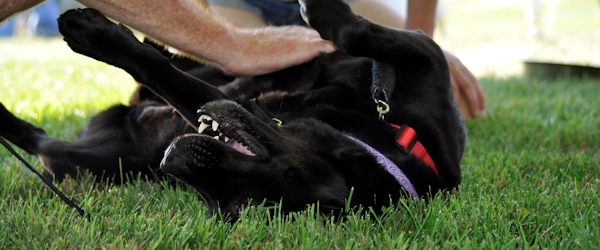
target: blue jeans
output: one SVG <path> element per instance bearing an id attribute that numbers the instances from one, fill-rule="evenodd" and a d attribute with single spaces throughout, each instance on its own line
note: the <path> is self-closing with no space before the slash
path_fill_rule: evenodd
<path id="1" fill-rule="evenodd" d="M 219 5 L 234 8 L 252 13 L 262 19 L 266 24 L 279 26 L 286 25 L 300 25 L 304 24 L 299 10 L 300 6 L 297 1 L 287 2 L 276 0 L 209 0 L 209 4 L 214 5 Z M 357 0 L 344 0 L 349 3 Z"/>

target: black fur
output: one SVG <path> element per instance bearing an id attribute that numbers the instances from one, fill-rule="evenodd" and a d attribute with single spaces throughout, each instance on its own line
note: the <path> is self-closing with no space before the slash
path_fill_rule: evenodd
<path id="1" fill-rule="evenodd" d="M 465 130 L 463 121 L 453 99 L 447 64 L 439 47 L 422 32 L 389 29 L 371 23 L 352 13 L 342 0 L 301 0 L 303 16 L 324 38 L 333 41 L 341 51 L 319 57 L 308 63 L 263 76 L 238 78 L 224 85 L 218 81 L 229 81 L 228 76 L 209 74 L 208 83 L 181 71 L 171 64 L 170 54 L 139 42 L 128 29 L 110 22 L 97 11 L 90 9 L 67 11 L 59 20 L 60 30 L 69 46 L 75 51 L 124 69 L 152 92 L 141 88 L 134 96 L 131 105 L 114 107 L 94 117 L 78 142 L 65 142 L 50 138 L 41 130 L 15 117 L 2 107 L 1 112 L 0 134 L 18 146 L 39 157 L 46 171 L 59 179 L 85 168 L 96 175 L 113 176 L 119 171 L 118 158 L 127 172 L 150 174 L 160 166 L 162 171 L 192 186 L 202 195 L 212 212 L 220 211 L 237 219 L 240 206 L 265 200 L 276 201 L 283 200 L 282 209 L 287 212 L 301 210 L 309 204 L 319 202 L 322 210 L 341 210 L 353 187 L 352 205 L 387 206 L 406 195 L 397 181 L 380 166 L 372 155 L 344 135 L 350 135 L 367 143 L 396 163 L 412 182 L 420 196 L 456 188 L 461 180 L 460 163 L 465 147 Z M 392 65 L 395 87 L 390 100 L 391 111 L 380 121 L 371 92 L 373 60 Z M 394 130 L 389 123 L 410 125 L 414 129 L 436 165 L 439 176 L 414 155 L 406 155 L 394 143 Z M 242 154 L 221 141 L 193 132 L 199 126 L 197 109 L 220 123 L 220 131 L 229 137 L 245 144 L 255 155 Z M 282 126 L 258 116 L 251 102 L 252 98 L 267 116 L 281 120 Z M 174 115 L 173 106 L 181 116 Z M 170 105 L 161 103 L 157 96 Z"/>

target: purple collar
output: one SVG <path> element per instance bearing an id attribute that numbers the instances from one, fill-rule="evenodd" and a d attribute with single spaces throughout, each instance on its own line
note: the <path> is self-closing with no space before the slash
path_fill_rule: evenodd
<path id="1" fill-rule="evenodd" d="M 349 135 L 345 135 L 367 149 L 370 153 L 376 157 L 378 163 L 384 167 L 387 172 L 394 176 L 395 179 L 399 182 L 401 186 L 413 196 L 413 198 L 418 199 L 419 197 L 414 187 L 410 181 L 404 173 L 388 158 L 372 147 L 360 140 L 353 137 Z"/>

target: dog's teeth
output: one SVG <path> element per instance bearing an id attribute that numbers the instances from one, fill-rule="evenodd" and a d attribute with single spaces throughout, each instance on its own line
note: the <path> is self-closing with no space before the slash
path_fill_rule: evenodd
<path id="1" fill-rule="evenodd" d="M 201 122 L 201 124 L 198 129 L 198 133 L 201 134 L 205 129 L 209 127 L 209 124 L 208 124 Z"/>
<path id="2" fill-rule="evenodd" d="M 218 127 L 219 127 L 219 123 L 213 120 L 212 125 L 212 129 L 213 131 L 217 131 Z"/>
<path id="3" fill-rule="evenodd" d="M 219 136 L 214 136 L 213 139 L 218 140 L 219 140 Z"/>
<path id="4" fill-rule="evenodd" d="M 210 116 L 206 115 L 201 115 L 199 119 L 199 121 L 205 121 L 209 122 L 207 121 L 211 121 L 213 120 Z"/>
<path id="5" fill-rule="evenodd" d="M 225 143 L 229 142 L 230 139 L 226 136 L 224 137 L 224 141 Z"/>
<path id="6" fill-rule="evenodd" d="M 219 137 L 223 136 L 223 133 L 221 132 L 219 132 Z"/>

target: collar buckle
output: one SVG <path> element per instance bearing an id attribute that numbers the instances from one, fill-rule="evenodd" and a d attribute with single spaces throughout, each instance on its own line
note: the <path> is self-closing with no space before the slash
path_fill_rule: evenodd
<path id="1" fill-rule="evenodd" d="M 417 136 L 416 132 L 412 128 L 405 124 L 400 127 L 396 133 L 395 138 L 396 144 L 405 154 L 409 154 L 411 152 L 415 145 L 417 141 Z"/>

